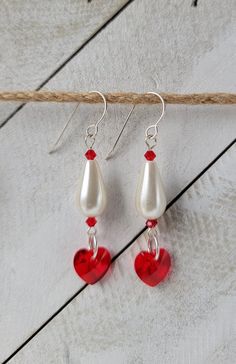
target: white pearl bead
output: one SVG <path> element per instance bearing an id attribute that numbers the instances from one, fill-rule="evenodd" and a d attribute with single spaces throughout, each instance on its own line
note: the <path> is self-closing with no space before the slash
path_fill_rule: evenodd
<path id="1" fill-rule="evenodd" d="M 155 161 L 146 161 L 142 169 L 137 188 L 136 195 L 136 207 L 138 212 L 146 219 L 156 219 L 160 217 L 164 213 L 166 206 L 166 199 L 164 190 L 160 174 L 157 165 Z"/>
<path id="2" fill-rule="evenodd" d="M 91 217 L 95 217 L 101 215 L 104 210 L 106 206 L 106 193 L 104 184 L 100 169 L 98 164 L 96 160 L 87 160 L 83 176 L 81 185 L 76 195 L 76 204 L 81 210 L 85 216 Z"/>

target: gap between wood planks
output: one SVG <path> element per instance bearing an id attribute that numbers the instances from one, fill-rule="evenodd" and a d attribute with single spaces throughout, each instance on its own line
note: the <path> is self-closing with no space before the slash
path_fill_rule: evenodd
<path id="1" fill-rule="evenodd" d="M 58 315 L 88 286 L 88 284 L 85 284 L 69 299 L 51 316 L 27 339 L 8 357 L 4 360 L 2 364 L 6 364 L 36 336 L 43 329 Z M 168 204 L 166 210 L 168 210 L 175 202 L 179 200 L 184 193 L 199 179 L 227 152 L 235 143 L 236 139 L 234 139 L 230 144 L 211 161 L 196 177 L 177 194 Z M 148 227 L 144 227 L 131 241 L 126 244 L 126 246 L 121 249 L 112 259 L 112 264 L 137 240 L 139 236 L 143 234 Z"/>
<path id="2" fill-rule="evenodd" d="M 56 68 L 35 90 L 35 91 L 39 91 L 67 65 L 71 60 L 79 54 L 82 49 L 86 46 L 102 31 L 117 17 L 135 0 L 128 0 L 116 13 L 103 24 L 99 27 L 97 31 L 94 33 L 80 46 L 67 58 L 63 61 L 61 65 Z M 27 104 L 23 103 L 16 108 L 1 124 L 0 122 L 0 129 L 8 123 L 8 122 Z"/>
<path id="3" fill-rule="evenodd" d="M 198 6 L 198 0 L 193 0 L 191 6 L 196 7 Z"/>

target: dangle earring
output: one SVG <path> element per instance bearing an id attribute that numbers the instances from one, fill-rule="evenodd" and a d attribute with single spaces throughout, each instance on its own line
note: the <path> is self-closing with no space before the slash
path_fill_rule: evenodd
<path id="1" fill-rule="evenodd" d="M 152 92 L 147 93 L 157 96 L 160 100 L 162 105 L 162 111 L 161 115 L 155 124 L 151 125 L 146 129 L 145 136 L 145 142 L 147 146 L 147 150 L 144 155 L 146 160 L 141 171 L 136 192 L 135 201 L 136 208 L 139 214 L 143 216 L 146 220 L 148 240 L 148 247 L 146 251 L 142 251 L 135 257 L 134 268 L 139 278 L 146 284 L 153 287 L 157 285 L 166 278 L 170 270 L 171 264 L 171 257 L 167 250 L 159 246 L 157 229 L 158 219 L 164 212 L 166 208 L 166 198 L 161 178 L 157 164 L 155 160 L 156 156 L 155 152 L 153 150 L 157 143 L 158 125 L 165 113 L 165 104 L 163 98 L 158 93 Z M 107 158 L 110 157 L 128 121 L 135 106 L 134 105 L 130 112 L 112 149 L 108 154 Z"/>
<path id="2" fill-rule="evenodd" d="M 104 247 L 98 246 L 97 242 L 95 226 L 97 222 L 96 218 L 102 214 L 106 206 L 107 201 L 105 188 L 99 165 L 96 159 L 96 153 L 93 148 L 98 131 L 98 126 L 105 116 L 107 109 L 107 103 L 103 94 L 97 91 L 91 91 L 91 93 L 96 93 L 100 95 L 104 103 L 104 110 L 102 115 L 98 121 L 94 124 L 89 125 L 86 130 L 85 143 L 87 149 L 85 156 L 87 160 L 85 166 L 81 182 L 76 193 L 76 204 L 84 215 L 86 216 L 86 223 L 88 226 L 87 232 L 88 238 L 88 249 L 84 248 L 78 250 L 75 254 L 73 263 L 76 273 L 88 284 L 93 284 L 100 280 L 106 273 L 111 263 L 111 257 L 109 251 Z M 56 147 L 78 106 L 77 106 L 66 123 L 56 142 L 50 152 L 54 151 Z"/>

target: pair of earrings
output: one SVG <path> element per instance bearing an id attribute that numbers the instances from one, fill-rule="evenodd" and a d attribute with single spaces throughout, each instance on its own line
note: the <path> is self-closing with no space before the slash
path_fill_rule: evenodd
<path id="1" fill-rule="evenodd" d="M 136 192 L 136 197 L 135 201 L 137 211 L 145 218 L 148 231 L 148 247 L 146 251 L 142 251 L 135 257 L 134 268 L 139 278 L 146 284 L 150 286 L 155 286 L 161 282 L 169 273 L 171 265 L 171 257 L 167 250 L 159 246 L 157 231 L 158 218 L 163 214 L 166 208 L 166 198 L 160 174 L 155 160 L 156 155 L 153 149 L 157 145 L 158 124 L 164 116 L 165 110 L 165 106 L 163 98 L 158 93 L 152 92 L 148 92 L 159 97 L 162 104 L 162 112 L 157 122 L 146 129 L 145 136 L 145 142 L 148 150 L 144 153 L 145 162 L 141 171 Z M 100 168 L 96 158 L 96 153 L 93 148 L 98 131 L 99 124 L 103 119 L 107 110 L 107 103 L 103 94 L 97 91 L 90 91 L 100 95 L 104 104 L 103 114 L 97 122 L 88 126 L 86 130 L 85 142 L 87 149 L 85 156 L 87 159 L 81 183 L 76 194 L 76 203 L 82 212 L 86 217 L 88 240 L 88 249 L 84 248 L 77 251 L 74 257 L 74 268 L 77 274 L 88 284 L 93 284 L 100 280 L 106 273 L 111 263 L 111 256 L 108 250 L 104 247 L 98 246 L 95 226 L 97 222 L 97 217 L 103 213 L 107 203 L 105 188 Z M 128 115 L 116 141 L 112 149 L 109 153 L 106 159 L 110 157 L 116 146 L 127 123 L 135 107 L 135 104 Z M 70 121 L 78 106 L 77 106 L 69 119 L 51 151 L 55 151 L 55 147 L 58 143 Z"/>

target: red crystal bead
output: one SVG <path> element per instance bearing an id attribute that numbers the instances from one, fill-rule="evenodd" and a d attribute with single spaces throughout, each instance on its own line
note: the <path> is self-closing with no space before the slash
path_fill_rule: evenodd
<path id="1" fill-rule="evenodd" d="M 88 284 L 94 284 L 104 276 L 108 269 L 111 263 L 111 257 L 109 251 L 103 247 L 99 247 L 95 259 L 93 256 L 93 250 L 81 249 L 77 251 L 74 257 L 74 268 L 77 274 Z"/>
<path id="2" fill-rule="evenodd" d="M 169 252 L 163 248 L 160 248 L 158 259 L 155 259 L 155 252 L 141 251 L 136 257 L 134 265 L 136 273 L 143 282 L 148 285 L 153 287 L 157 285 L 165 279 L 170 270 L 171 264 L 171 258 Z"/>
<path id="3" fill-rule="evenodd" d="M 85 153 L 85 157 L 89 160 L 94 160 L 96 156 L 96 152 L 92 149 L 91 149 L 87 150 L 87 152 Z"/>
<path id="4" fill-rule="evenodd" d="M 148 150 L 144 155 L 147 160 L 149 161 L 153 161 L 156 157 L 156 155 L 154 151 L 152 150 Z"/>
<path id="5" fill-rule="evenodd" d="M 158 220 L 157 219 L 153 219 L 151 220 L 147 220 L 146 222 L 146 226 L 149 228 L 153 228 L 157 226 L 158 222 Z"/>
<path id="6" fill-rule="evenodd" d="M 90 227 L 94 227 L 96 225 L 97 221 L 95 217 L 88 217 L 86 220 L 87 225 Z"/>

